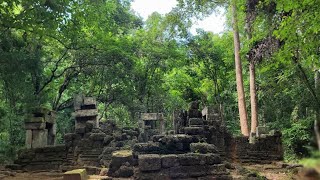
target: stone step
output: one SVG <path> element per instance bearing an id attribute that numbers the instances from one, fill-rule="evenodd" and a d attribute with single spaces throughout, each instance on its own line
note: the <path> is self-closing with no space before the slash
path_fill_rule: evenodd
<path id="1" fill-rule="evenodd" d="M 204 128 L 202 127 L 185 127 L 184 130 L 185 134 L 190 135 L 200 135 L 204 133 Z"/>
<path id="2" fill-rule="evenodd" d="M 189 125 L 192 126 L 203 126 L 204 124 L 204 122 L 202 118 L 189 118 Z"/>

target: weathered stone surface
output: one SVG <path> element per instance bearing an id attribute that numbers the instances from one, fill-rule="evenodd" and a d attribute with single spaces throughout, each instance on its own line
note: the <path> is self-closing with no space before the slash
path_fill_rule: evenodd
<path id="1" fill-rule="evenodd" d="M 115 173 L 120 169 L 120 167 L 124 165 L 128 166 L 132 165 L 133 159 L 132 151 L 128 150 L 119 150 L 121 151 L 116 151 L 112 153 L 112 159 L 110 164 L 108 173 L 106 173 L 110 176 L 115 176 L 120 175 Z"/>
<path id="2" fill-rule="evenodd" d="M 83 105 L 90 106 L 88 105 L 92 105 L 96 106 L 96 99 L 93 97 L 85 97 L 83 100 Z"/>
<path id="3" fill-rule="evenodd" d="M 234 153 L 226 155 L 231 156 L 235 158 L 241 162 L 248 163 L 270 163 L 273 161 L 278 161 L 283 159 L 283 151 L 281 137 L 277 136 L 267 136 L 264 138 L 257 138 L 255 144 L 250 144 L 247 137 L 235 137 L 228 141 L 226 145 L 228 147 L 226 150 L 227 153 L 232 152 Z"/>
<path id="4" fill-rule="evenodd" d="M 97 109 L 82 109 L 84 110 L 80 109 L 82 110 L 76 110 L 73 114 L 73 115 L 75 118 L 84 117 L 95 117 L 99 114 L 98 113 Z"/>
<path id="5" fill-rule="evenodd" d="M 185 127 L 184 130 L 186 134 L 191 135 L 195 135 L 202 134 L 204 131 L 203 127 Z"/>
<path id="6" fill-rule="evenodd" d="M 163 114 L 161 113 L 141 113 L 140 115 L 140 119 L 145 120 L 159 120 L 164 119 Z"/>
<path id="7" fill-rule="evenodd" d="M 199 101 L 195 100 L 197 101 L 192 101 L 190 104 L 190 109 L 194 109 L 197 110 L 199 109 L 199 103 L 200 105 Z"/>
<path id="8" fill-rule="evenodd" d="M 222 163 L 222 160 L 219 155 L 215 154 L 208 153 L 210 154 L 202 154 L 202 158 L 201 159 L 205 161 L 205 164 L 209 165 L 213 165 Z"/>
<path id="9" fill-rule="evenodd" d="M 32 130 L 32 148 L 34 148 L 43 147 L 47 145 L 47 138 L 48 130 L 46 129 L 44 130 Z"/>
<path id="10" fill-rule="evenodd" d="M 161 148 L 159 147 L 159 143 L 139 143 L 135 144 L 133 148 L 135 150 L 133 151 L 142 152 L 149 152 L 149 153 L 153 152 L 157 152 L 161 151 Z"/>
<path id="11" fill-rule="evenodd" d="M 89 121 L 88 120 L 85 124 L 85 132 L 87 133 L 92 131 L 92 130 L 95 126 L 95 122 Z"/>
<path id="12" fill-rule="evenodd" d="M 65 172 L 63 176 L 63 180 L 87 180 L 87 174 L 86 169 L 78 169 L 74 170 Z"/>
<path id="13" fill-rule="evenodd" d="M 186 166 L 199 165 L 201 160 L 199 154 L 193 153 L 189 153 L 185 154 L 182 154 L 178 155 L 178 158 L 180 165 Z"/>
<path id="14" fill-rule="evenodd" d="M 26 148 L 31 148 L 32 146 L 32 130 L 26 130 L 26 137 L 25 144 Z"/>
<path id="15" fill-rule="evenodd" d="M 27 122 L 29 123 L 25 123 L 25 129 L 28 130 L 32 130 L 36 129 L 34 130 L 45 129 L 46 127 L 46 123 L 44 122 Z"/>
<path id="16" fill-rule="evenodd" d="M 75 95 L 73 99 L 74 103 L 73 101 L 74 110 L 77 110 L 81 109 L 81 105 L 83 104 L 83 100 L 84 96 L 82 95 Z"/>
<path id="17" fill-rule="evenodd" d="M 209 175 L 218 175 L 227 174 L 226 172 L 226 168 L 224 164 L 217 164 L 215 165 L 211 165 L 209 169 L 210 170 L 208 174 Z"/>
<path id="18" fill-rule="evenodd" d="M 43 116 L 41 117 L 30 117 L 24 121 L 27 123 L 41 123 L 45 122 L 45 118 Z"/>
<path id="19" fill-rule="evenodd" d="M 105 136 L 103 141 L 104 145 L 109 145 L 112 140 L 113 140 L 113 136 L 107 135 Z"/>
<path id="20" fill-rule="evenodd" d="M 160 155 L 156 154 L 147 154 L 145 155 L 139 155 L 138 158 L 139 169 L 142 171 L 151 171 L 160 170 L 161 168 L 161 159 Z"/>
<path id="21" fill-rule="evenodd" d="M 138 169 L 140 168 L 136 168 L 134 171 L 134 177 L 135 175 L 134 179 L 141 180 L 169 180 L 171 179 L 169 175 L 169 169 L 161 170 L 160 172 L 156 171 L 157 172 L 153 171 L 146 171 L 142 172 Z"/>
<path id="22" fill-rule="evenodd" d="M 190 109 L 188 112 L 189 119 L 190 118 L 201 118 L 202 117 L 202 113 L 197 109 Z"/>
<path id="23" fill-rule="evenodd" d="M 218 151 L 217 147 L 215 145 L 206 143 L 192 143 L 191 142 L 190 147 L 191 152 L 198 153 L 217 153 Z"/>
<path id="24" fill-rule="evenodd" d="M 174 167 L 170 168 L 170 177 L 173 178 L 188 178 L 204 176 L 206 175 L 208 171 L 208 167 L 206 166 L 198 165 L 194 165 L 196 166 L 182 166 Z"/>
<path id="25" fill-rule="evenodd" d="M 56 112 L 54 111 L 48 111 L 45 115 L 44 117 L 46 122 L 49 123 L 54 124 L 56 121 Z"/>
<path id="26" fill-rule="evenodd" d="M 178 156 L 174 154 L 171 154 L 167 155 L 162 155 L 161 158 L 161 162 L 162 168 L 167 168 L 177 166 L 179 165 Z"/>
<path id="27" fill-rule="evenodd" d="M 103 141 L 106 136 L 106 134 L 104 133 L 91 133 L 89 137 L 89 139 L 93 140 L 94 141 Z"/>
<path id="28" fill-rule="evenodd" d="M 258 126 L 256 129 L 256 136 L 259 137 L 263 134 L 269 134 L 268 129 L 266 126 Z"/>
<path id="29" fill-rule="evenodd" d="M 75 128 L 75 132 L 79 134 L 84 134 L 86 131 L 85 127 L 77 127 L 79 128 Z"/>
<path id="30" fill-rule="evenodd" d="M 200 126 L 204 125 L 203 119 L 201 118 L 189 118 L 189 125 L 192 126 Z"/>
<path id="31" fill-rule="evenodd" d="M 133 166 L 123 165 L 114 173 L 114 177 L 128 178 L 134 175 L 134 173 Z"/>

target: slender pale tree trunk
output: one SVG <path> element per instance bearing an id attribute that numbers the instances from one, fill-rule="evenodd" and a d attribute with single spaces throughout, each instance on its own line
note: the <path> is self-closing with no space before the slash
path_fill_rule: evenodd
<path id="1" fill-rule="evenodd" d="M 258 125 L 258 109 L 257 102 L 256 87 L 255 68 L 255 63 L 254 59 L 250 59 L 250 57 L 248 57 L 249 65 L 250 84 L 250 96 L 251 114 L 251 133 L 256 133 L 256 128 Z M 246 23 L 247 39 L 250 41 L 252 37 L 252 22 L 249 22 L 248 19 Z"/>
<path id="2" fill-rule="evenodd" d="M 240 120 L 241 133 L 245 136 L 249 136 L 249 132 L 247 119 L 247 115 L 244 91 L 242 73 L 242 68 L 240 56 L 240 43 L 238 25 L 237 14 L 237 10 L 236 5 L 237 1 L 236 0 L 232 0 L 232 4 L 233 22 L 234 43 L 235 62 L 236 74 L 237 93 L 238 95 L 238 105 Z"/>
<path id="3" fill-rule="evenodd" d="M 251 111 L 251 133 L 255 133 L 256 132 L 256 128 L 258 125 L 258 110 L 257 103 L 256 92 L 255 75 L 255 65 L 253 60 L 250 60 L 249 70 L 250 74 L 250 93 Z"/>
<path id="4" fill-rule="evenodd" d="M 314 129 L 315 133 L 318 146 L 318 150 L 320 151 L 320 127 L 319 129 L 320 123 L 320 109 L 318 104 L 316 107 L 316 118 L 314 122 Z M 315 73 L 315 91 L 317 96 L 319 97 L 320 85 L 320 72 L 319 72 L 320 70 L 316 70 Z M 318 101 L 317 103 L 319 103 Z"/>
<path id="5" fill-rule="evenodd" d="M 255 60 L 251 58 L 254 58 L 249 56 L 248 56 L 249 67 L 250 79 L 250 90 L 251 118 L 251 133 L 255 133 L 256 132 L 256 128 L 258 125 L 258 109 L 257 102 L 256 87 L 255 68 Z M 246 14 L 246 23 L 245 27 L 248 41 L 250 42 L 252 38 L 252 26 L 254 19 L 255 21 L 256 14 L 254 9 L 248 5 L 247 7 Z M 250 4 L 250 0 L 247 0 L 247 4 Z M 249 48 L 251 48 L 251 44 L 249 44 Z"/>

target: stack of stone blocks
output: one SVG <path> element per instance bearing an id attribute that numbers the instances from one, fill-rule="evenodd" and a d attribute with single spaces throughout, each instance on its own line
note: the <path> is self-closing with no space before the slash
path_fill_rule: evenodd
<path id="1" fill-rule="evenodd" d="M 55 112 L 44 108 L 34 108 L 25 120 L 26 137 L 26 141 L 25 142 L 26 148 L 35 148 L 44 147 L 48 145 L 55 145 L 56 127 L 55 116 Z"/>
<path id="2" fill-rule="evenodd" d="M 186 179 L 190 178 L 209 179 L 231 179 L 229 174 L 219 154 L 219 150 L 215 145 L 207 143 L 208 136 L 215 136 L 215 133 L 210 134 L 210 126 L 206 120 L 202 117 L 202 113 L 199 110 L 199 102 L 192 102 L 190 108 L 186 113 L 182 112 L 174 124 L 179 127 L 175 127 L 175 132 L 180 134 L 158 135 L 154 135 L 151 142 L 143 143 L 138 143 L 134 146 L 133 153 L 133 158 L 137 160 L 137 164 L 135 170 L 135 179 Z"/>
<path id="3" fill-rule="evenodd" d="M 139 118 L 139 128 L 141 135 L 140 133 L 139 141 L 144 142 L 145 142 L 149 141 L 152 136 L 158 134 L 163 134 L 165 129 L 164 118 L 164 117 L 163 113 L 140 113 Z"/>
<path id="4" fill-rule="evenodd" d="M 92 124 L 94 128 L 98 128 L 99 124 L 97 116 L 98 116 L 98 111 L 96 105 L 96 101 L 94 97 L 85 97 L 81 95 L 78 95 L 74 97 L 74 107 L 75 113 L 74 111 L 73 115 L 75 119 L 75 132 L 79 134 L 83 134 L 86 133 L 86 124 L 87 122 Z"/>

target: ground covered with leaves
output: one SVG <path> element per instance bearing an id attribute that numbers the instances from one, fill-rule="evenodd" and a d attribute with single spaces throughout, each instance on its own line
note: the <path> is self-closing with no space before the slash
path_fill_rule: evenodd
<path id="1" fill-rule="evenodd" d="M 254 179 L 264 180 L 262 179 L 269 180 L 316 180 L 320 179 L 320 166 L 316 166 L 315 168 L 308 168 L 298 164 L 289 164 L 278 162 L 279 163 L 265 164 L 227 164 L 227 168 L 229 169 L 232 176 L 235 180 L 249 179 L 256 180 Z M 15 171 L 11 171 L 7 170 L 2 167 L 0 171 L 0 179 L 7 180 L 32 180 L 36 179 L 55 180 L 63 180 L 63 173 L 58 171 L 35 171 L 31 172 Z M 89 180 L 110 179 L 109 177 L 103 176 L 94 175 L 89 177 Z"/>

